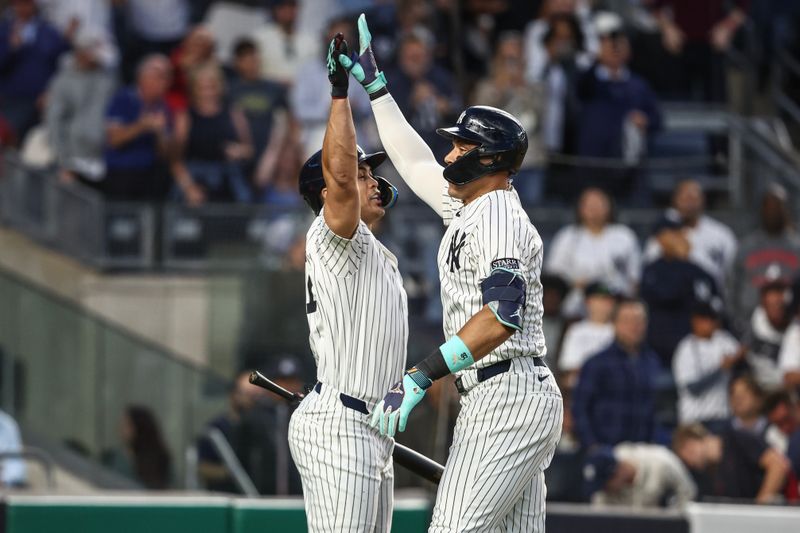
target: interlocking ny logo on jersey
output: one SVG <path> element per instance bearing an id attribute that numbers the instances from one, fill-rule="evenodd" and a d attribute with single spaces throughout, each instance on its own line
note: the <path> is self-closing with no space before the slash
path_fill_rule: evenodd
<path id="1" fill-rule="evenodd" d="M 448 255 L 445 263 L 450 267 L 450 272 L 454 272 L 456 269 L 460 269 L 460 256 L 462 248 L 465 246 L 466 233 L 461 234 L 459 239 L 459 230 L 456 230 L 453 235 L 450 244 Z"/>

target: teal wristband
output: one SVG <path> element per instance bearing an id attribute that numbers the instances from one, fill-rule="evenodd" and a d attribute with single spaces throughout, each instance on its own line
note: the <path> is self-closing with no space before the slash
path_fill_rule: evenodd
<path id="1" fill-rule="evenodd" d="M 474 359 L 469 349 L 461 339 L 455 335 L 442 345 L 439 349 L 445 362 L 451 373 L 457 372 L 474 364 Z"/>

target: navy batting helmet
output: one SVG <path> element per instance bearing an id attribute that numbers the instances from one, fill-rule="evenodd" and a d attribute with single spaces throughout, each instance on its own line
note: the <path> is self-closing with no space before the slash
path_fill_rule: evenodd
<path id="1" fill-rule="evenodd" d="M 510 114 L 502 110 L 487 106 L 470 106 L 462 113 L 453 127 L 436 129 L 438 134 L 449 139 L 459 139 L 479 146 L 475 149 L 471 150 L 445 168 L 443 173 L 446 180 L 457 185 L 463 185 L 488 174 L 507 169 L 510 174 L 517 173 L 528 147 L 527 134 L 518 120 Z M 479 159 L 490 156 L 491 162 L 487 164 L 482 163 Z"/>
<path id="2" fill-rule="evenodd" d="M 322 149 L 311 156 L 302 167 L 299 178 L 299 193 L 318 216 L 323 204 L 321 192 L 325 185 L 322 169 Z M 378 182 L 378 186 L 383 208 L 390 208 L 395 204 L 398 196 L 398 191 L 389 181 L 382 177 L 373 174 L 374 179 Z M 373 171 L 384 162 L 387 156 L 385 152 L 381 151 L 370 154 L 365 153 L 361 147 L 357 145 L 358 163 L 366 163 Z"/>

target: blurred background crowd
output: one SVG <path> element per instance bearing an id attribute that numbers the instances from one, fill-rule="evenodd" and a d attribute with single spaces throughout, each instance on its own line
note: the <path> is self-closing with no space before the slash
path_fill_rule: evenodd
<path id="1" fill-rule="evenodd" d="M 264 237 L 273 269 L 269 277 L 249 277 L 236 371 L 257 367 L 298 392 L 315 377 L 302 309 L 305 214 L 296 186 L 302 161 L 320 148 L 330 103 L 322 49 L 337 31 L 356 43 L 354 20 L 366 11 L 378 62 L 403 113 L 440 159 L 449 148 L 434 130 L 453 121 L 467 104 L 501 107 L 519 118 L 529 133 L 530 149 L 513 184 L 546 242 L 543 274 L 547 363 L 558 377 L 567 404 L 562 441 L 547 476 L 549 500 L 646 507 L 678 505 L 691 500 L 793 503 L 800 501 L 800 239 L 794 221 L 798 196 L 784 181 L 768 174 L 748 175 L 738 191 L 727 187 L 739 161 L 725 130 L 686 134 L 670 129 L 669 111 L 725 110 L 744 116 L 764 113 L 780 117 L 773 98 L 776 57 L 797 57 L 800 3 L 784 0 L 223 0 L 0 0 L 0 144 L 7 159 L 14 153 L 26 168 L 39 169 L 60 187 L 88 190 L 110 204 L 136 202 L 192 208 L 237 204 L 303 212 L 300 218 L 270 218 Z M 260 494 L 298 494 L 300 489 L 285 438 L 290 409 L 232 373 L 227 410 L 210 421 L 193 447 L 199 482 L 208 490 L 242 492 L 244 472 Z M 400 258 L 413 308 L 411 363 L 441 337 L 435 253 L 440 231 L 390 211 L 380 235 Z M 184 450 L 169 449 L 160 431 L 157 410 L 130 404 L 123 412 L 117 448 L 103 451 L 102 462 L 151 489 L 180 486 L 173 469 Z M 458 399 L 452 385 L 437 383 L 399 440 L 444 463 Z M 354 83 L 350 95 L 360 144 L 368 150 L 380 147 L 366 94 Z M 20 449 L 19 431 L 11 417 L 0 418 L 0 439 L 6 450 Z M 5 463 L 3 483 L 24 484 L 24 469 Z M 397 487 L 425 485 L 397 467 Z M 665 179 L 660 162 L 683 160 Z M 396 179 L 405 207 L 417 201 Z M 562 213 L 556 225 L 542 214 L 555 207 Z M 643 217 L 621 221 L 624 209 L 644 213 Z M 778 133 L 790 145 L 795 131 L 789 126 Z M 791 101 L 792 84 L 777 83 Z"/>

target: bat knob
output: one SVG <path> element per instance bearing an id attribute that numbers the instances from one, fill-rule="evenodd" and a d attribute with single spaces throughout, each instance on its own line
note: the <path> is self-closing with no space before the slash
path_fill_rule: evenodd
<path id="1" fill-rule="evenodd" d="M 249 376 L 249 381 L 251 384 L 255 384 L 258 380 L 258 375 L 257 371 L 252 371 Z"/>

